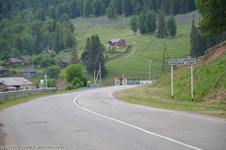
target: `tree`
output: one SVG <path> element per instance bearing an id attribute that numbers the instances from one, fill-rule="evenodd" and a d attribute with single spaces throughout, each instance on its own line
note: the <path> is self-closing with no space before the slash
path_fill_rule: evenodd
<path id="1" fill-rule="evenodd" d="M 67 83 L 68 81 L 71 85 L 73 90 L 74 89 L 82 86 L 85 86 L 87 81 L 83 72 L 83 69 L 81 65 L 79 64 L 73 64 L 69 66 L 66 69 L 66 77 Z"/>
<path id="2" fill-rule="evenodd" d="M 54 49 L 57 54 L 59 53 L 60 49 L 60 38 L 59 40 L 60 36 L 59 38 L 59 32 L 58 25 L 56 25 L 56 34 L 55 38 Z"/>
<path id="3" fill-rule="evenodd" d="M 59 66 L 53 65 L 47 68 L 47 73 L 48 77 L 57 79 L 59 74 L 60 74 L 61 70 Z"/>
<path id="4" fill-rule="evenodd" d="M 104 5 L 103 7 L 103 1 L 101 0 L 94 0 L 93 3 L 93 12 L 96 17 L 101 16 L 103 13 L 103 9 Z"/>
<path id="5" fill-rule="evenodd" d="M 103 46 L 100 41 L 98 35 L 94 35 L 90 37 L 92 38 L 88 38 L 86 44 L 86 49 L 83 53 L 82 56 L 82 60 L 87 69 L 87 72 L 91 74 L 93 74 L 94 69 L 97 72 L 99 69 L 99 62 L 101 65 L 101 76 L 104 78 L 107 73 L 106 69 L 105 68 L 105 64 L 103 51 Z"/>
<path id="6" fill-rule="evenodd" d="M 194 18 L 194 14 L 193 17 L 192 26 L 191 30 L 190 39 L 191 49 L 190 54 L 196 54 L 196 50 L 197 48 L 196 44 L 197 34 L 197 30 L 196 32 L 197 28 L 195 27 Z"/>
<path id="7" fill-rule="evenodd" d="M 83 7 L 83 13 L 84 17 L 89 17 L 92 13 L 92 3 L 91 5 L 92 1 L 90 0 L 84 0 Z"/>
<path id="8" fill-rule="evenodd" d="M 163 4 L 161 5 L 160 14 L 158 20 L 158 28 L 157 35 L 156 36 L 160 38 L 165 38 L 163 37 L 167 35 L 166 24 L 165 13 Z"/>
<path id="9" fill-rule="evenodd" d="M 129 24 L 131 29 L 134 33 L 135 36 L 136 31 L 137 33 L 138 25 L 137 16 L 132 16 L 130 20 L 130 23 Z"/>
<path id="10" fill-rule="evenodd" d="M 143 12 L 141 12 L 138 18 L 138 21 L 140 22 L 138 22 L 140 34 L 143 34 L 141 35 L 146 34 L 145 21 L 146 20 L 145 13 Z"/>
<path id="11" fill-rule="evenodd" d="M 173 15 L 170 15 L 167 20 L 167 30 L 170 36 L 174 37 L 176 34 L 176 25 L 175 20 Z"/>
<path id="12" fill-rule="evenodd" d="M 41 34 L 40 25 L 41 24 L 37 23 L 36 28 L 36 36 L 35 40 L 34 47 L 33 46 L 34 53 L 38 54 L 42 52 L 41 48 L 42 50 L 41 43 L 42 39 Z"/>
<path id="13" fill-rule="evenodd" d="M 154 32 L 155 32 L 156 28 L 156 19 L 157 21 L 155 13 L 153 10 L 148 10 L 146 14 L 146 17 L 144 18 L 146 18 L 144 23 L 145 25 L 145 27 L 146 33 L 150 34 Z"/>
<path id="14" fill-rule="evenodd" d="M 113 1 L 111 1 L 106 11 L 106 13 L 109 19 L 111 19 L 116 18 L 115 13 L 115 7 Z"/>
<path id="15" fill-rule="evenodd" d="M 71 64 L 76 64 L 78 61 L 78 53 L 76 47 L 74 46 L 71 50 L 70 55 L 71 53 L 70 57 L 71 61 Z"/>
<path id="16" fill-rule="evenodd" d="M 217 35 L 218 33 L 225 32 L 226 30 L 226 14 L 225 12 L 226 4 L 225 0 L 217 0 L 219 1 L 211 0 L 196 0 L 196 5 L 198 8 L 200 13 L 203 18 L 199 27 L 199 28 L 204 36 Z"/>

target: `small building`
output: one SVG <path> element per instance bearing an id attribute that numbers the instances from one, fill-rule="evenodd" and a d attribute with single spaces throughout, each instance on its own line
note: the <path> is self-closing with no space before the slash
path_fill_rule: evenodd
<path id="1" fill-rule="evenodd" d="M 10 77 L 8 78 L 0 78 L 0 82 L 6 87 L 6 90 L 12 90 L 10 89 L 17 90 L 25 90 L 36 89 L 36 87 L 33 83 L 22 77 Z"/>
<path id="2" fill-rule="evenodd" d="M 115 86 L 124 85 L 140 85 L 140 78 L 115 78 Z"/>
<path id="3" fill-rule="evenodd" d="M 153 84 L 154 82 L 154 80 L 149 80 L 143 81 L 145 80 L 141 81 L 140 80 L 140 85 L 142 85 Z"/>
<path id="4" fill-rule="evenodd" d="M 125 45 L 125 40 L 121 39 L 112 39 L 112 40 L 107 43 L 109 43 L 109 47 L 114 47 L 118 48 L 125 47 L 126 43 Z"/>
<path id="5" fill-rule="evenodd" d="M 10 58 L 8 59 L 7 59 L 5 63 L 6 63 L 7 66 L 10 66 L 14 68 L 21 67 L 22 65 L 22 61 L 17 58 Z"/>
<path id="6" fill-rule="evenodd" d="M 22 60 L 22 65 L 28 64 L 29 62 L 29 60 L 30 56 L 28 55 L 22 55 L 20 58 L 21 62 Z"/>
<path id="7" fill-rule="evenodd" d="M 37 76 L 37 71 L 36 71 L 31 68 L 29 68 L 23 72 L 22 73 L 23 76 L 28 77 L 33 77 Z"/>
<path id="8" fill-rule="evenodd" d="M 0 75 L 1 77 L 6 76 L 10 75 L 9 74 L 9 70 L 2 66 L 0 66 Z"/>
<path id="9" fill-rule="evenodd" d="M 64 68 L 71 64 L 71 62 L 69 58 L 64 57 L 60 57 L 59 60 L 60 63 L 59 64 L 60 67 Z"/>

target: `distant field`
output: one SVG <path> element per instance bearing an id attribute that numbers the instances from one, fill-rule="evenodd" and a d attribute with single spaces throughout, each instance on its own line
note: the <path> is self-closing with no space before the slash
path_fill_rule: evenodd
<path id="1" fill-rule="evenodd" d="M 106 85 L 112 85 L 115 77 L 121 77 L 124 72 L 125 77 L 139 77 L 144 80 L 148 79 L 148 71 L 149 61 L 152 60 L 151 67 L 155 70 L 154 75 L 155 79 L 161 78 L 162 74 L 162 62 L 164 46 L 165 41 L 166 48 L 171 58 L 182 57 L 186 56 L 190 51 L 190 35 L 192 19 L 194 13 L 197 21 L 199 19 L 199 15 L 197 11 L 195 11 L 184 15 L 179 15 L 175 16 L 176 21 L 177 25 L 177 34 L 175 38 L 168 37 L 163 39 L 159 39 L 152 35 L 143 36 L 138 33 L 135 36 L 128 25 L 130 18 L 126 18 L 126 24 L 127 24 L 125 28 L 122 27 L 122 19 L 120 15 L 117 20 L 110 20 L 105 16 L 100 17 L 96 18 L 90 18 L 86 19 L 82 18 L 73 19 L 72 21 L 75 26 L 75 33 L 78 38 L 78 47 L 85 47 L 86 39 L 92 35 L 98 34 L 100 39 L 103 44 L 107 44 L 108 41 L 114 38 L 123 38 L 127 44 L 131 44 L 134 40 L 137 44 L 137 49 L 134 55 L 116 62 L 107 64 L 106 68 L 108 71 L 108 76 L 102 81 Z M 169 67 L 166 59 L 165 72 L 166 74 L 169 70 Z"/>

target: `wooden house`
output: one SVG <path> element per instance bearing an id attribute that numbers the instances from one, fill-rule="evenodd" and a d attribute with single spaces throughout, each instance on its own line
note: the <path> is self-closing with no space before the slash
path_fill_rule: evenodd
<path id="1" fill-rule="evenodd" d="M 6 63 L 7 66 L 15 68 L 23 66 L 22 65 L 22 61 L 17 58 L 11 58 L 7 59 L 5 63 Z"/>
<path id="2" fill-rule="evenodd" d="M 29 62 L 29 60 L 30 56 L 28 55 L 22 55 L 20 58 L 21 62 L 22 60 L 22 65 L 28 64 Z"/>
<path id="3" fill-rule="evenodd" d="M 33 83 L 22 77 L 12 77 L 8 78 L 0 78 L 0 82 L 5 86 L 6 90 L 8 89 L 9 90 L 13 89 L 14 90 L 23 90 L 36 89 L 36 87 Z"/>
<path id="4" fill-rule="evenodd" d="M 126 40 L 120 39 L 112 39 L 112 40 L 107 43 L 109 43 L 109 47 L 114 47 L 118 48 L 125 47 L 126 46 L 125 41 Z"/>
<path id="5" fill-rule="evenodd" d="M 2 66 L 0 66 L 0 76 L 8 76 L 9 74 L 9 70 Z"/>
<path id="6" fill-rule="evenodd" d="M 59 60 L 59 66 L 63 68 L 64 68 L 71 64 L 71 62 L 69 58 L 64 57 L 60 57 Z"/>
<path id="7" fill-rule="evenodd" d="M 33 70 L 32 68 L 28 68 L 28 69 L 23 72 L 22 71 L 23 76 L 28 77 L 33 77 L 37 76 L 37 71 Z"/>

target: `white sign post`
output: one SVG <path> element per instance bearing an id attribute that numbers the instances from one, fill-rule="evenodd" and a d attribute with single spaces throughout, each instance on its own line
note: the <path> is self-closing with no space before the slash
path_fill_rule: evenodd
<path id="1" fill-rule="evenodd" d="M 171 67 L 171 90 L 172 100 L 173 98 L 173 66 L 176 65 L 191 65 L 191 92 L 192 102 L 193 100 L 193 65 L 197 64 L 196 63 L 196 58 L 178 58 L 174 59 L 168 59 L 168 65 L 172 66 Z"/>

